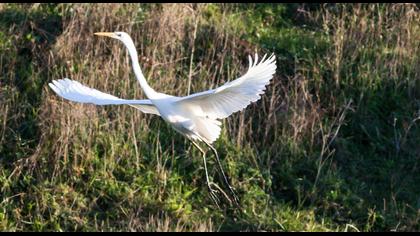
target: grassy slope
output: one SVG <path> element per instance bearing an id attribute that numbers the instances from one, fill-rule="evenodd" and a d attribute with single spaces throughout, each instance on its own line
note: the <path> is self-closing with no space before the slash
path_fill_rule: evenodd
<path id="1" fill-rule="evenodd" d="M 420 129 L 418 125 L 420 80 L 419 59 L 420 17 L 417 5 L 304 5 L 300 4 L 228 5 L 138 5 L 134 4 L 76 5 L 30 5 L 2 4 L 0 8 L 0 144 L 0 229 L 9 231 L 20 230 L 167 230 L 265 230 L 274 231 L 419 230 L 419 198 L 420 192 L 419 157 Z M 93 31 L 124 30 L 132 35 L 139 51 L 141 65 L 152 86 L 161 91 L 179 96 L 213 87 L 235 78 L 247 68 L 247 54 L 275 52 L 278 59 L 278 72 L 261 101 L 224 121 L 222 134 L 216 145 L 232 183 L 239 193 L 243 210 L 226 206 L 222 210 L 215 207 L 207 195 L 201 158 L 198 151 L 158 118 L 143 114 L 129 107 L 98 107 L 67 102 L 57 97 L 46 85 L 53 79 L 69 77 L 104 91 L 127 98 L 144 96 L 134 79 L 126 51 L 121 44 L 113 40 L 93 37 Z M 210 157 L 211 176 L 219 182 L 214 162 Z"/>

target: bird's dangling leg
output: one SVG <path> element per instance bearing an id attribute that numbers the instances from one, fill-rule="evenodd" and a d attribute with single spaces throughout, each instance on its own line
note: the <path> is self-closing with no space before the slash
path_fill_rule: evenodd
<path id="1" fill-rule="evenodd" d="M 200 151 L 203 155 L 204 166 L 206 177 L 207 184 L 210 195 L 212 200 L 216 205 L 220 209 L 219 202 L 217 195 L 214 193 L 216 192 L 211 186 L 211 185 L 208 174 L 206 162 L 206 154 L 202 148 L 192 140 L 190 140 Z"/>
<path id="2" fill-rule="evenodd" d="M 205 142 L 211 149 L 213 152 L 216 158 L 218 165 L 219 168 L 221 172 L 225 183 L 229 189 L 231 193 L 233 198 L 236 205 L 239 206 L 239 199 L 236 194 L 232 186 L 230 185 L 228 180 L 223 170 L 220 160 L 218 156 L 218 154 L 216 150 L 213 146 L 206 142 Z"/>

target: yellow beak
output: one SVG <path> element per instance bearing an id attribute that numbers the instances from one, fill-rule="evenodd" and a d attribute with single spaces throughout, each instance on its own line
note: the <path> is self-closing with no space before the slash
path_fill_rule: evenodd
<path id="1" fill-rule="evenodd" d="M 93 34 L 99 36 L 114 37 L 114 33 L 110 32 L 97 32 Z"/>

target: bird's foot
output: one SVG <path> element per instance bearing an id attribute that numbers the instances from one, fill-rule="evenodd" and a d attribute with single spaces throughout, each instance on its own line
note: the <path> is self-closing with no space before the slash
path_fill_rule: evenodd
<path id="1" fill-rule="evenodd" d="M 215 190 L 211 187 L 211 183 L 208 183 L 208 188 L 210 195 L 210 196 L 212 200 L 219 209 L 220 207 L 219 205 L 220 201 L 217 196 L 217 194 L 216 196 L 217 190 Z"/>
<path id="2" fill-rule="evenodd" d="M 233 204 L 236 205 L 238 207 L 240 207 L 239 203 L 239 199 L 236 194 L 234 190 L 230 185 L 228 186 L 230 191 L 233 198 L 233 201 L 232 199 L 220 186 L 215 183 L 210 183 L 215 186 L 219 191 L 229 202 L 232 206 Z M 215 190 L 212 191 L 216 192 Z M 210 189 L 210 186 L 209 187 Z"/>

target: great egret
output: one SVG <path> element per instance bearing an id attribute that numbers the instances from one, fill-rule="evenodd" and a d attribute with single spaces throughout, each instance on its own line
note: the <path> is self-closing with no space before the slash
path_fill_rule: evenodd
<path id="1" fill-rule="evenodd" d="M 221 129 L 221 122 L 218 120 L 228 117 L 233 113 L 242 110 L 252 102 L 258 101 L 272 78 L 276 68 L 276 61 L 273 53 L 268 59 L 265 55 L 259 63 L 257 53 L 254 60 L 249 55 L 249 66 L 248 70 L 244 75 L 217 88 L 183 97 L 177 97 L 157 92 L 149 86 L 140 68 L 137 51 L 131 38 L 126 32 L 99 32 L 94 35 L 109 37 L 120 40 L 127 48 L 130 56 L 135 75 L 143 90 L 148 99 L 140 100 L 127 100 L 116 97 L 85 86 L 78 82 L 67 78 L 60 80 L 53 80 L 49 85 L 53 91 L 63 98 L 76 102 L 85 103 L 92 103 L 98 105 L 111 105 L 126 104 L 135 107 L 145 113 L 159 115 L 177 131 L 189 139 L 200 151 L 203 155 L 204 166 L 207 184 L 211 197 L 218 207 L 217 198 L 209 180 L 206 162 L 206 152 L 195 141 L 201 141 L 207 145 L 214 153 L 225 183 L 228 187 L 233 197 L 236 204 L 238 204 L 238 199 L 233 189 L 229 183 L 224 172 L 216 150 L 211 144 L 219 137 Z"/>

